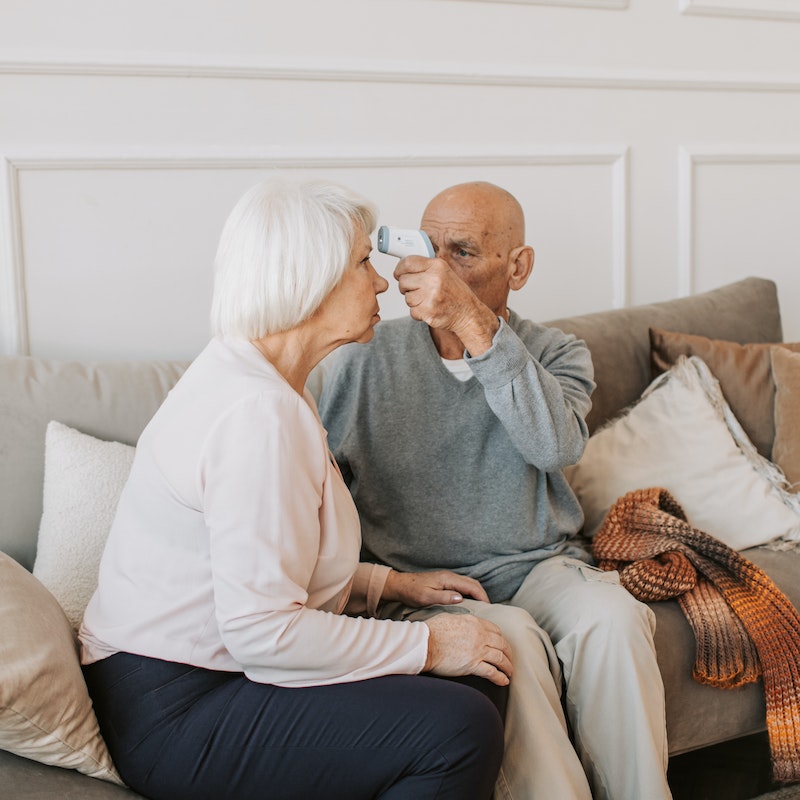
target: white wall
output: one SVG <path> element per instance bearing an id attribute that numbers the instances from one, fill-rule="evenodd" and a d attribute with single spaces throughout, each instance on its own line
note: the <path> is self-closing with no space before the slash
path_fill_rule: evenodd
<path id="1" fill-rule="evenodd" d="M 513 190 L 526 208 L 530 242 L 538 253 L 533 279 L 512 304 L 521 313 L 544 319 L 703 291 L 748 275 L 768 276 L 778 282 L 786 339 L 800 340 L 800 27 L 800 0 L 349 0 L 233 1 L 0 0 L 0 351 L 50 357 L 191 357 L 206 343 L 213 251 L 226 214 L 243 191 L 269 170 L 331 176 L 364 192 L 380 205 L 382 223 L 414 227 L 427 198 L 449 183 L 486 178 Z M 383 303 L 384 318 L 405 313 L 402 298 L 391 288 Z M 381 256 L 375 262 L 389 278 L 394 260 Z"/>

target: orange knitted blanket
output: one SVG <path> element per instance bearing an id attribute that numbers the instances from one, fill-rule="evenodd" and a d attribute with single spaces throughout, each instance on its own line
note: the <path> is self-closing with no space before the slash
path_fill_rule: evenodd
<path id="1" fill-rule="evenodd" d="M 719 540 L 690 526 L 678 502 L 663 488 L 651 488 L 628 493 L 615 502 L 595 538 L 592 551 L 601 569 L 619 569 L 621 582 L 638 600 L 649 601 L 677 598 L 695 634 L 697 646 L 693 675 L 697 681 L 730 689 L 763 677 L 774 780 L 786 783 L 800 781 L 800 614 L 763 571 Z"/>

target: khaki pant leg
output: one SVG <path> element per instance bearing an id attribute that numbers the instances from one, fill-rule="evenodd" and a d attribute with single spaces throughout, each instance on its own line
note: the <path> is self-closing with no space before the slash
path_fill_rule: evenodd
<path id="1" fill-rule="evenodd" d="M 666 780 L 667 752 L 664 691 L 653 642 L 655 615 L 620 586 L 617 573 L 601 571 L 575 559 L 554 557 L 536 565 L 510 602 L 527 610 L 549 635 L 564 671 L 567 709 L 576 746 L 591 784 L 595 800 L 662 800 L 672 797 Z"/>

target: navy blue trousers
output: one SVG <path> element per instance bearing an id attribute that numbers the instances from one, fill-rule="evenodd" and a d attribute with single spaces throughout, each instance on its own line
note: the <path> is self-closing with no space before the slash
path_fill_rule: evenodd
<path id="1" fill-rule="evenodd" d="M 122 653 L 83 668 L 103 736 L 121 776 L 131 788 L 154 800 L 372 800 L 489 800 L 504 751 L 501 715 L 491 701 L 472 686 L 428 676 L 390 676 L 351 683 L 305 688 L 286 688 L 252 682 L 240 673 L 218 672 Z"/>

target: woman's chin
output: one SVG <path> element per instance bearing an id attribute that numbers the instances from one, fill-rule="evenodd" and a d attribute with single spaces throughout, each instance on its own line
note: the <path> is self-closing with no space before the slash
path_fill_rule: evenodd
<path id="1" fill-rule="evenodd" d="M 356 340 L 357 343 L 363 344 L 367 343 L 373 339 L 374 335 L 374 331 L 371 326 L 363 335 Z"/>

